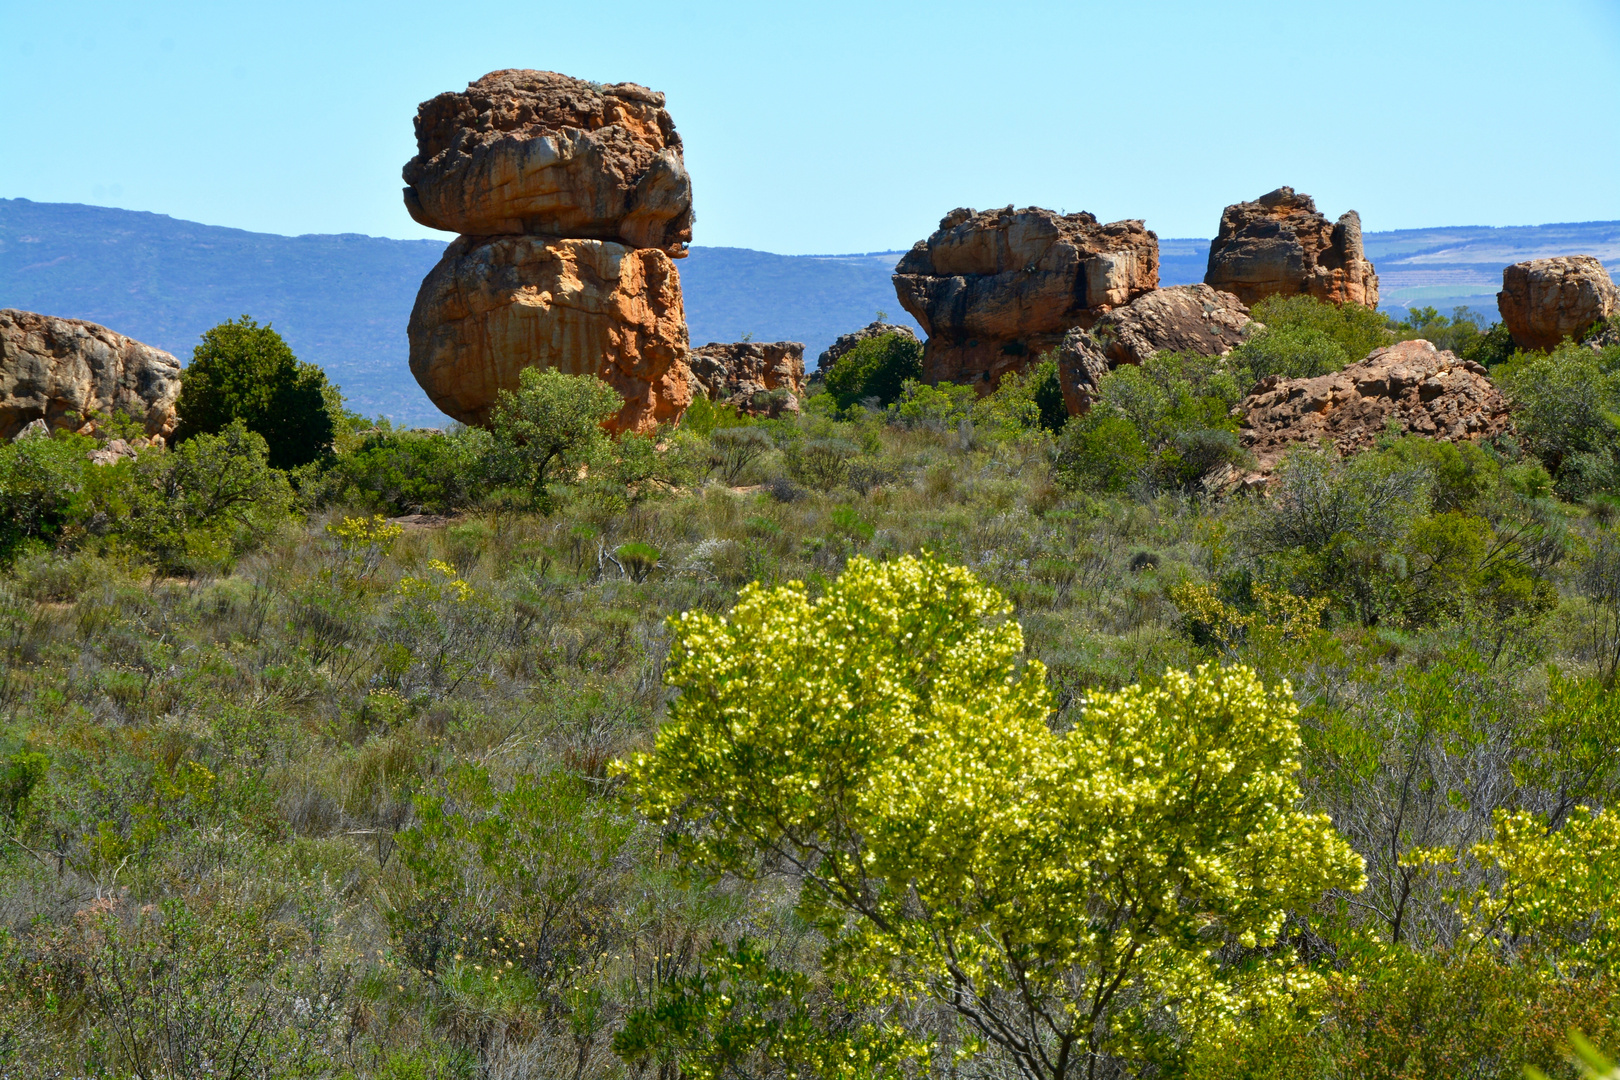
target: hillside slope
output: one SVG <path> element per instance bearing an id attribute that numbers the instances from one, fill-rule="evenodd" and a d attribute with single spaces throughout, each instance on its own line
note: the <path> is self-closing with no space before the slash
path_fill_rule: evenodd
<path id="1" fill-rule="evenodd" d="M 156 214 L 82 205 L 0 199 L 0 305 L 95 321 L 189 359 L 191 348 L 206 328 L 245 312 L 277 326 L 300 356 L 325 368 L 359 410 L 416 425 L 445 422 L 408 375 L 405 327 L 418 285 L 444 249 L 442 241 L 397 240 L 349 234 L 288 237 L 192 223 Z M 839 334 L 867 323 L 881 309 L 894 321 L 912 322 L 899 308 L 889 278 L 900 251 L 831 256 L 788 256 L 737 248 L 695 247 L 681 269 L 693 344 L 742 338 L 803 341 L 809 363 Z M 1620 269 L 1620 221 L 1504 228 L 1457 227 L 1365 234 L 1366 248 L 1381 274 L 1383 304 L 1394 312 L 1418 303 L 1448 308 L 1465 303 L 1493 318 L 1502 265 L 1526 258 L 1565 253 L 1596 253 L 1612 271 Z M 1207 239 L 1161 239 L 1161 280 L 1167 285 L 1200 281 L 1207 259 Z"/>

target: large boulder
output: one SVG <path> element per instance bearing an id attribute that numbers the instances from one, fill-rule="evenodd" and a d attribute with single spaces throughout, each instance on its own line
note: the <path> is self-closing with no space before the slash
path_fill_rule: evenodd
<path id="1" fill-rule="evenodd" d="M 527 236 L 459 237 L 423 282 L 408 325 L 411 370 L 432 401 L 449 415 L 467 424 L 486 424 L 500 390 L 517 390 L 522 369 L 532 367 L 599 376 L 621 393 L 626 403 L 609 428 L 647 433 L 659 424 L 676 420 L 691 400 L 687 362 L 688 341 L 679 279 L 670 257 L 660 249 L 636 249 L 608 241 Z"/>
<path id="2" fill-rule="evenodd" d="M 11 439 L 36 420 L 50 428 L 79 427 L 93 413 L 124 413 L 141 420 L 148 436 L 168 437 L 177 425 L 175 404 L 181 388 L 181 365 L 170 354 L 93 323 L 9 309 L 0 311 L 0 438 Z"/>
<path id="3" fill-rule="evenodd" d="M 1042 208 L 1006 209 L 991 211 L 955 210 L 942 219 L 938 230 L 901 258 L 893 278 L 899 302 L 928 333 L 923 362 L 925 381 L 968 383 L 988 393 L 1005 373 L 1024 371 L 1040 353 L 1059 345 L 1070 328 L 1091 326 L 1104 313 L 1158 287 L 1158 241 L 1139 219 L 1100 224 L 1091 213 L 1063 215 Z"/>
<path id="4" fill-rule="evenodd" d="M 798 342 L 743 342 L 711 343 L 692 350 L 688 359 L 693 396 L 700 394 L 712 401 L 731 403 L 744 412 L 775 417 L 784 411 L 798 412 L 800 398 L 805 394 L 803 357 L 804 345 Z"/>
<path id="5" fill-rule="evenodd" d="M 1229 205 L 1223 213 L 1217 237 L 1211 245 L 1205 284 L 1235 295 L 1249 306 L 1271 295 L 1308 295 L 1333 304 L 1355 303 L 1376 309 L 1378 298 L 1378 280 L 1371 262 L 1365 258 L 1359 215 L 1352 209 L 1331 224 L 1317 209 L 1312 198 L 1284 186 L 1253 201 Z"/>
<path id="6" fill-rule="evenodd" d="M 879 319 L 862 328 L 839 336 L 833 344 L 819 355 L 817 363 L 817 372 L 826 373 L 836 361 L 867 339 L 892 334 L 898 334 L 912 341 L 917 340 L 914 332 L 907 326 L 883 322 Z"/>
<path id="7" fill-rule="evenodd" d="M 600 85 L 552 72 L 505 69 L 488 74 L 461 92 L 447 92 L 419 105 L 415 122 L 418 152 L 404 168 L 406 206 L 414 219 L 429 227 L 470 235 L 525 234 L 616 240 L 635 248 L 659 248 L 678 258 L 692 237 L 691 187 L 682 156 L 682 144 L 664 104 L 664 95 L 632 83 Z"/>
<path id="8" fill-rule="evenodd" d="M 1497 295 L 1502 320 L 1516 344 L 1525 349 L 1551 350 L 1567 337 L 1577 340 L 1596 323 L 1620 312 L 1620 291 L 1600 261 L 1594 256 L 1567 256 L 1529 260 L 1503 268 L 1503 289 Z"/>
<path id="9" fill-rule="evenodd" d="M 1288 448 L 1301 443 L 1315 445 L 1327 440 L 1343 455 L 1370 448 L 1393 419 L 1401 432 L 1447 441 L 1479 440 L 1511 431 L 1509 404 L 1487 377 L 1484 366 L 1460 358 L 1424 340 L 1410 340 L 1380 349 L 1337 373 L 1302 379 L 1265 378 L 1239 406 L 1245 416 L 1240 436 L 1262 472 L 1269 472 Z"/>
<path id="10" fill-rule="evenodd" d="M 1250 319 L 1247 307 L 1231 294 L 1200 284 L 1156 289 L 1102 315 L 1089 330 L 1075 329 L 1066 334 L 1058 350 L 1059 379 L 1070 415 L 1085 413 L 1094 399 L 1102 376 L 1119 364 L 1140 364 L 1159 351 L 1185 352 L 1205 356 L 1225 356 L 1259 326 Z"/>

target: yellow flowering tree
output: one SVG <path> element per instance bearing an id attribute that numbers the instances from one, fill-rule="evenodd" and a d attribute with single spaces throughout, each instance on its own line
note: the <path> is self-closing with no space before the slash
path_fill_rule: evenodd
<path id="1" fill-rule="evenodd" d="M 1073 729 L 1054 733 L 1043 666 L 1024 657 L 1022 633 L 1003 598 L 968 571 L 924 556 L 880 564 L 859 558 L 816 600 L 797 582 L 778 588 L 746 587 L 728 617 L 690 611 L 673 619 L 668 680 L 682 691 L 651 752 L 624 766 L 648 816 L 664 824 L 679 852 L 707 871 L 750 877 L 783 871 L 799 880 L 801 908 L 827 930 L 842 966 L 862 970 L 895 998 L 929 993 L 960 1017 L 973 1044 L 996 1048 L 1032 1079 L 1089 1075 L 1110 1057 L 1128 1051 L 1126 1018 L 1135 1010 L 1186 1007 L 1204 1020 L 1272 993 L 1288 996 L 1304 976 L 1284 962 L 1257 960 L 1232 979 L 1216 953 L 1276 945 L 1286 913 L 1314 903 L 1329 888 L 1359 888 L 1361 861 L 1323 818 L 1298 811 L 1296 711 L 1286 686 L 1268 690 L 1246 667 L 1169 673 L 1158 687 L 1091 696 Z"/>

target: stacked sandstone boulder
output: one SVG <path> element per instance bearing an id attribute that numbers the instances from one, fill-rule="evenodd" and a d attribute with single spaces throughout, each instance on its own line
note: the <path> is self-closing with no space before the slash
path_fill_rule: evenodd
<path id="1" fill-rule="evenodd" d="M 1103 314 L 1158 288 L 1158 239 L 1139 219 L 1102 224 L 1090 213 L 1062 215 L 1042 208 L 1007 208 L 992 211 L 954 210 L 941 220 L 939 229 L 900 259 L 893 279 L 899 301 L 927 332 L 923 361 L 923 377 L 929 384 L 945 381 L 973 385 L 988 394 L 1006 374 L 1026 371 L 1040 354 L 1059 345 L 1070 330 L 1092 326 Z"/>
<path id="2" fill-rule="evenodd" d="M 1620 313 L 1620 291 L 1600 261 L 1594 256 L 1565 256 L 1525 261 L 1503 268 L 1503 290 L 1497 294 L 1502 320 L 1514 342 L 1523 349 L 1551 350 L 1567 337 L 1578 342 L 1598 324 Z"/>
<path id="3" fill-rule="evenodd" d="M 81 431 L 92 415 L 121 413 L 141 420 L 149 442 L 169 438 L 177 424 L 176 403 L 181 387 L 181 366 L 174 356 L 93 323 L 15 310 L 0 310 L 0 439 L 12 439 L 30 427 L 37 432 L 66 427 Z"/>
<path id="4" fill-rule="evenodd" d="M 1351 209 L 1332 224 L 1317 210 L 1313 199 L 1285 185 L 1253 201 L 1229 205 L 1223 213 L 1218 234 L 1211 246 L 1205 284 L 1235 295 L 1248 306 L 1272 295 L 1309 295 L 1320 301 L 1337 304 L 1354 303 L 1377 308 L 1379 279 L 1364 253 L 1359 215 Z"/>
<path id="5" fill-rule="evenodd" d="M 405 202 L 414 219 L 430 227 L 460 233 L 420 288 L 408 327 L 411 371 L 438 408 L 466 424 L 485 424 L 501 390 L 516 390 L 524 367 L 598 375 L 622 394 L 625 405 L 609 428 L 643 433 L 678 418 L 690 400 L 688 337 L 676 264 L 691 237 L 691 192 L 679 138 L 660 94 L 632 83 L 597 85 L 552 72 L 503 70 L 421 104 L 415 119 L 418 153 L 404 168 Z"/>

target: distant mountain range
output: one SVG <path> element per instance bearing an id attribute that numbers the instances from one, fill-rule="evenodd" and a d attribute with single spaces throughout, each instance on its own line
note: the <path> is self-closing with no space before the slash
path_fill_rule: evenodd
<path id="1" fill-rule="evenodd" d="M 200 333 L 244 312 L 274 324 L 301 358 L 321 364 L 358 410 L 411 425 L 445 422 L 409 376 L 405 327 L 420 280 L 440 257 L 446 242 L 393 240 L 350 234 L 289 237 L 197 224 L 155 214 L 91 206 L 0 199 L 0 306 L 91 320 L 188 359 Z M 827 256 L 787 256 L 737 248 L 695 247 L 680 267 L 692 343 L 741 339 L 803 341 L 808 364 L 840 334 L 865 324 L 881 309 L 894 321 L 916 325 L 899 308 L 890 279 L 899 251 Z M 1382 305 L 1397 316 L 1416 304 L 1448 309 L 1466 304 L 1493 320 L 1502 267 L 1522 259 L 1557 254 L 1596 254 L 1613 273 L 1620 269 L 1620 221 L 1503 228 L 1455 227 L 1364 234 L 1366 248 L 1380 275 Z M 1166 285 L 1200 282 L 1207 262 L 1209 240 L 1161 238 L 1161 282 Z"/>

